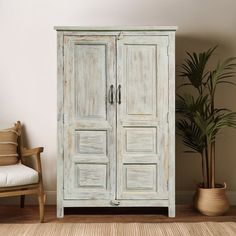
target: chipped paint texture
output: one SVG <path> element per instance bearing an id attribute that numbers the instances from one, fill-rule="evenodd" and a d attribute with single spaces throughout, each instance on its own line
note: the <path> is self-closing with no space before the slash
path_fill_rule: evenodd
<path id="1" fill-rule="evenodd" d="M 130 206 L 164 206 L 169 207 L 169 216 L 175 216 L 175 189 L 174 128 L 174 82 L 175 78 L 174 69 L 174 30 L 167 27 L 160 30 L 156 28 L 118 31 L 114 29 L 93 31 L 68 28 L 64 32 L 62 28 L 58 28 L 58 141 L 58 192 L 57 213 L 58 217 L 63 217 L 63 208 L 70 206 L 105 206 L 109 207 Z"/>

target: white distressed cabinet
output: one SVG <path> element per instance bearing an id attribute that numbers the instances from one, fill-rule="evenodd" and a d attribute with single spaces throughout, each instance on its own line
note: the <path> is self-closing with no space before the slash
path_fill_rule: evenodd
<path id="1" fill-rule="evenodd" d="M 107 28 L 63 27 L 54 27 L 57 31 L 58 53 L 58 144 L 57 179 L 57 217 L 64 217 L 64 207 L 137 207 L 141 206 L 162 207 L 168 207 L 169 216 L 175 217 L 175 33 L 176 27 L 139 27 L 129 28 L 121 27 Z"/>

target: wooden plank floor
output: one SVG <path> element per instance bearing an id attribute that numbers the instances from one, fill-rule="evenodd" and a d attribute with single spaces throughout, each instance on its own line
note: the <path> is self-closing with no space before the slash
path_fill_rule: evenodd
<path id="1" fill-rule="evenodd" d="M 112 222 L 121 223 L 140 222 L 144 223 L 173 222 L 193 222 L 212 221 L 216 222 L 218 221 L 223 222 L 231 221 L 236 222 L 236 206 L 230 208 L 226 215 L 222 216 L 214 217 L 210 217 L 204 216 L 194 210 L 193 210 L 191 206 L 183 205 L 178 205 L 176 218 L 167 218 L 167 209 L 163 208 L 94 208 L 67 208 L 65 211 L 65 217 L 62 219 L 56 219 L 56 206 L 46 206 L 45 213 L 45 222 L 52 223 L 52 222 L 59 223 L 57 222 L 72 223 L 107 223 Z M 38 223 L 38 206 L 26 206 L 23 210 L 18 206 L 0 206 L 0 223 Z"/>

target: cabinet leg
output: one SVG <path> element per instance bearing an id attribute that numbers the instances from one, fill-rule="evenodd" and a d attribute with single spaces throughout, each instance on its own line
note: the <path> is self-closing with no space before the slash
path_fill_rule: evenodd
<path id="1" fill-rule="evenodd" d="M 64 207 L 61 205 L 57 205 L 57 218 L 63 218 L 64 216 Z"/>
<path id="2" fill-rule="evenodd" d="M 176 210 L 175 205 L 171 206 L 171 204 L 168 208 L 168 216 L 171 217 L 175 217 L 176 215 Z"/>

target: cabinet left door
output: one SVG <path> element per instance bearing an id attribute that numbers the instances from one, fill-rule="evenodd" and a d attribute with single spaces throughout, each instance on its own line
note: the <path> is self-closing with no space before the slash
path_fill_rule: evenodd
<path id="1" fill-rule="evenodd" d="M 89 200 L 109 200 L 115 198 L 115 177 L 116 159 L 115 155 L 116 145 L 116 104 L 115 100 L 116 76 L 116 63 L 115 59 L 116 51 L 115 37 L 111 36 L 64 36 L 64 199 Z"/>

